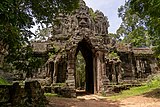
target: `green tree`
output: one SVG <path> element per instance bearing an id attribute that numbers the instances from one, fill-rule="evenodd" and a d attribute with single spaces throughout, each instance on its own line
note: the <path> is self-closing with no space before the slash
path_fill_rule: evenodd
<path id="1" fill-rule="evenodd" d="M 121 41 L 120 35 L 118 35 L 113 33 L 109 33 L 108 36 L 117 40 Z"/>
<path id="2" fill-rule="evenodd" d="M 127 1 L 124 6 L 121 6 L 118 10 L 118 14 L 120 18 L 121 16 L 122 21 L 121 25 L 117 31 L 117 35 L 122 38 L 123 38 L 123 42 L 129 43 L 133 43 L 131 44 L 136 47 L 149 46 L 150 44 L 150 40 L 148 30 L 148 26 L 147 28 L 146 23 L 148 20 L 149 19 L 145 18 L 142 20 L 139 15 L 139 14 L 135 12 L 134 14 L 132 11 L 131 11 L 129 2 Z"/>
<path id="3" fill-rule="evenodd" d="M 28 70 L 29 72 L 33 70 L 39 66 L 37 65 L 42 65 L 38 63 L 40 59 L 33 57 L 32 49 L 30 47 L 29 49 L 31 43 L 30 38 L 37 35 L 33 34 L 30 29 L 37 24 L 49 26 L 47 25 L 54 25 L 53 21 L 56 15 L 60 13 L 69 13 L 71 12 L 78 7 L 79 0 L 2 0 L 0 3 L 0 42 L 3 46 L 2 47 L 8 50 L 8 54 L 5 58 L 6 62 L 11 63 L 16 66 L 17 69 L 25 71 Z M 0 47 L 0 52 L 2 51 Z"/>
<path id="4" fill-rule="evenodd" d="M 146 24 L 145 22 L 145 26 L 149 29 L 147 29 L 151 37 L 150 37 L 152 41 L 153 45 L 155 45 L 156 52 L 159 56 L 160 52 L 160 0 L 129 0 L 128 3 L 129 3 L 129 7 L 132 13 L 137 13 L 141 19 L 142 20 L 147 19 Z"/>
<path id="5" fill-rule="evenodd" d="M 42 57 L 40 57 L 34 56 L 32 49 L 32 47 L 26 46 L 22 48 L 12 54 L 8 59 L 8 60 L 13 61 L 10 63 L 12 63 L 11 67 L 19 71 L 26 72 L 26 77 L 32 77 L 33 72 L 36 72 L 40 66 L 42 66 L 46 61 L 46 59 Z"/>
<path id="6" fill-rule="evenodd" d="M 0 32 L 1 36 L 0 37 L 0 41 L 2 41 L 4 45 L 5 46 L 9 46 L 8 51 L 12 53 L 13 52 L 15 52 L 17 48 L 19 48 L 26 43 L 29 43 L 28 39 L 32 37 L 34 34 L 29 30 L 36 24 L 54 24 L 53 21 L 54 17 L 60 12 L 70 12 L 78 6 L 78 4 L 79 0 L 2 0 L 0 3 Z"/>

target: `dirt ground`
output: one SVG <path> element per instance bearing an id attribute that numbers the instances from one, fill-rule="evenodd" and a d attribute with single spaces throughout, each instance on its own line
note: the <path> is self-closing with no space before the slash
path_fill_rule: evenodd
<path id="1" fill-rule="evenodd" d="M 160 107 L 160 99 L 145 97 L 147 96 L 135 96 L 133 97 L 132 97 L 125 99 L 121 101 L 120 100 L 119 107 Z"/>
<path id="2" fill-rule="evenodd" d="M 84 99 L 78 99 L 74 98 L 76 99 L 63 98 L 51 97 L 46 98 L 50 101 L 49 105 L 46 107 L 119 107 L 117 103 L 115 102 L 104 100 L 86 99 L 88 100 Z"/>
<path id="3" fill-rule="evenodd" d="M 84 98 L 85 97 L 75 98 L 65 98 L 51 97 L 47 97 L 47 98 L 49 101 L 49 105 L 46 107 L 160 107 L 160 99 L 154 98 L 150 98 L 143 95 L 144 96 L 136 96 L 132 97 L 119 101 L 112 101 L 102 98 L 96 98 L 92 96 L 88 96 Z"/>
<path id="4" fill-rule="evenodd" d="M 46 107 L 160 107 L 160 89 L 156 89 L 151 92 L 149 92 L 139 96 L 135 96 L 131 97 L 121 100 L 117 101 L 112 101 L 105 98 L 107 97 L 104 97 L 96 95 L 87 95 L 79 96 L 76 98 L 68 98 L 52 97 L 47 97 L 48 101 L 49 101 L 49 105 Z"/>

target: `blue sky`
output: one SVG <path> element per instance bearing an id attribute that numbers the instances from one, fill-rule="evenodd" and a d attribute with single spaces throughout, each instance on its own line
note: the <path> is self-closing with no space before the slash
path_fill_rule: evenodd
<path id="1" fill-rule="evenodd" d="M 99 10 L 103 12 L 106 17 L 107 15 L 109 22 L 110 26 L 109 29 L 109 33 L 116 33 L 116 31 L 119 27 L 121 22 L 121 20 L 122 19 L 118 18 L 118 8 L 122 5 L 124 5 L 125 1 L 126 0 L 83 0 L 86 2 L 87 6 L 92 8 L 94 10 Z"/>

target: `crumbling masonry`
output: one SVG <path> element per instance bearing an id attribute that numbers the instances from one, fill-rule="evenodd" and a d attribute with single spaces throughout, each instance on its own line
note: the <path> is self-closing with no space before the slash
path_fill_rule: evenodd
<path id="1" fill-rule="evenodd" d="M 86 63 L 85 67 L 86 77 L 86 91 L 89 93 L 93 93 L 108 92 L 108 85 L 112 83 L 118 84 L 127 80 L 134 80 L 140 78 L 145 78 L 149 75 L 153 73 L 157 73 L 158 69 L 156 60 L 153 56 L 152 57 L 153 53 L 150 48 L 132 48 L 132 45 L 126 44 L 127 45 L 116 43 L 116 41 L 108 36 L 108 31 L 109 23 L 107 17 L 103 13 L 99 11 L 93 12 L 92 9 L 88 8 L 84 2 L 80 0 L 80 7 L 73 14 L 69 15 L 61 14 L 56 18 L 60 21 L 57 25 L 53 26 L 52 37 L 47 40 L 48 41 L 42 42 L 34 42 L 33 45 L 35 55 L 42 57 L 46 57 L 55 48 L 57 49 L 56 54 L 50 56 L 44 66 L 40 68 L 36 74 L 35 74 L 34 78 L 39 78 L 39 80 L 44 80 L 47 82 L 42 85 L 53 85 L 56 83 L 66 83 L 66 91 L 67 89 L 71 97 L 76 96 L 75 88 L 76 57 L 78 52 L 81 51 Z M 113 51 L 120 57 L 112 58 L 111 59 L 110 55 Z"/>

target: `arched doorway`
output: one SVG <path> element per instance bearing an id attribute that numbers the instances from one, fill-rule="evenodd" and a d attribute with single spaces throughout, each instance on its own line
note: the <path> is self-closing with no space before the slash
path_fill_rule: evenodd
<path id="1" fill-rule="evenodd" d="M 78 46 L 76 51 L 75 58 L 76 58 L 79 51 L 81 52 L 83 57 L 85 61 L 85 89 L 86 93 L 94 94 L 94 75 L 93 70 L 94 72 L 93 67 L 93 55 L 92 48 L 88 42 L 84 39 L 78 43 Z M 75 73 L 76 75 L 76 71 L 75 69 Z M 76 77 L 75 78 L 76 80 Z"/>

